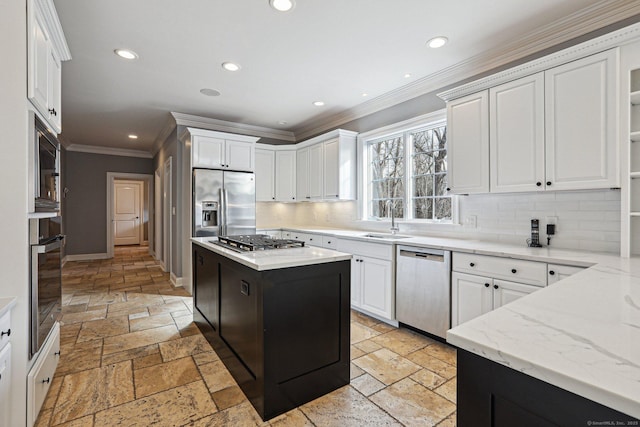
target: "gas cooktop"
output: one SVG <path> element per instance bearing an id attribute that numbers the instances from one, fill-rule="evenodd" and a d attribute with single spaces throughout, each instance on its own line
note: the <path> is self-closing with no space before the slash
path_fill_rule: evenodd
<path id="1" fill-rule="evenodd" d="M 244 235 L 218 236 L 218 241 L 210 241 L 210 242 L 239 252 L 265 250 L 304 247 L 306 242 L 289 239 L 276 239 L 264 234 L 255 234 L 253 235 Z"/>

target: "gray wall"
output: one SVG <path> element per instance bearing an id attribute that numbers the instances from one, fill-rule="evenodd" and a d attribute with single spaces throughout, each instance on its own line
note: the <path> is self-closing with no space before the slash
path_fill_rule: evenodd
<path id="1" fill-rule="evenodd" d="M 67 255 L 107 253 L 107 172 L 153 174 L 152 159 L 107 155 L 67 151 L 65 156 L 66 164 L 64 175 L 64 182 L 69 191 L 63 201 L 65 228 L 67 237 L 66 250 Z"/>

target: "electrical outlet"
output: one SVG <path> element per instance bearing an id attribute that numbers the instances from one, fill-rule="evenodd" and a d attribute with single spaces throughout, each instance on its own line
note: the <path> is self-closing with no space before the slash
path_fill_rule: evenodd
<path id="1" fill-rule="evenodd" d="M 556 216 L 547 216 L 546 219 L 546 223 L 549 224 L 557 225 L 558 223 L 558 217 Z"/>
<path id="2" fill-rule="evenodd" d="M 463 225 L 466 228 L 476 228 L 477 226 L 477 216 L 475 215 L 469 215 L 464 218 Z"/>

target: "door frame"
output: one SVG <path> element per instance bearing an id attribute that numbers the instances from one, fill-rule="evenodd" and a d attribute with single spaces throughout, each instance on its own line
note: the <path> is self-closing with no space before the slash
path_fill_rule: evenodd
<path id="1" fill-rule="evenodd" d="M 148 187 L 148 203 L 150 212 L 153 205 L 154 187 L 153 174 L 124 173 L 122 172 L 107 172 L 107 201 L 106 211 L 107 257 L 112 259 L 114 255 L 114 243 L 113 234 L 114 230 L 113 221 L 113 213 L 114 205 L 113 201 L 114 193 L 114 185 L 116 179 L 145 181 Z M 149 251 L 152 246 L 153 242 L 153 233 L 150 231 L 154 229 L 154 216 L 149 212 L 149 219 L 148 233 Z"/>
<path id="2" fill-rule="evenodd" d="M 139 210 L 138 223 L 137 230 L 139 245 L 144 246 L 145 242 L 149 242 L 144 240 L 144 206 L 145 202 L 144 195 L 144 190 L 145 182 L 140 180 L 120 179 L 116 178 L 114 181 L 114 191 L 116 185 L 128 185 L 135 188 L 138 193 L 138 205 L 137 209 Z M 117 193 L 115 190 L 113 194 L 114 210 L 117 205 Z M 115 224 L 115 210 L 113 213 L 114 222 Z M 114 247 L 116 246 L 115 241 L 115 236 L 113 236 L 114 240 Z"/>
<path id="3" fill-rule="evenodd" d="M 154 258 L 164 264 L 164 260 L 162 258 L 163 254 L 160 250 L 162 239 L 162 229 L 160 226 L 162 223 L 162 166 L 155 170 L 154 175 L 154 224 L 158 224 L 154 229 L 154 244 L 149 246 L 152 248 Z"/>
<path id="4" fill-rule="evenodd" d="M 173 178 L 172 165 L 172 158 L 170 155 L 164 163 L 163 168 L 162 179 L 163 189 L 162 194 L 163 198 L 162 202 L 163 224 L 163 255 L 164 271 L 172 274 L 172 201 L 172 182 Z"/>

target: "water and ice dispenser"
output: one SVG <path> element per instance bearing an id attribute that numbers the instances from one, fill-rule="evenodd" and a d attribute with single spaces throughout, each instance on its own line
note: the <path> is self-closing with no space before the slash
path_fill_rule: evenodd
<path id="1" fill-rule="evenodd" d="M 202 201 L 202 227 L 218 227 L 218 217 L 219 203 L 215 201 Z"/>

